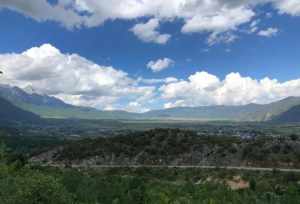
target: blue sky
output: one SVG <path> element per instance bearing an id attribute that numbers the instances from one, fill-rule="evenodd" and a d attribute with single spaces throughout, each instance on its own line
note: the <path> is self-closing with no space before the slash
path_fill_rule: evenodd
<path id="1" fill-rule="evenodd" d="M 77 105 L 91 106 L 101 109 L 123 109 L 131 111 L 142 111 L 158 108 L 181 106 L 216 105 L 238 105 L 252 102 L 266 103 L 292 95 L 300 95 L 297 92 L 300 73 L 300 25 L 300 2 L 292 0 L 279 0 L 275 1 L 259 0 L 255 4 L 237 0 L 233 5 L 226 3 L 231 1 L 211 0 L 212 4 L 207 5 L 201 1 L 190 0 L 197 9 L 187 11 L 173 12 L 171 6 L 170 10 L 165 11 L 163 1 L 154 0 L 156 8 L 151 12 L 152 4 L 147 0 L 141 5 L 136 1 L 128 7 L 127 0 L 123 0 L 125 7 L 114 5 L 116 1 L 112 1 L 110 6 L 103 6 L 101 1 L 83 1 L 64 0 L 49 2 L 45 0 L 33 0 L 26 4 L 18 0 L 0 2 L 0 24 L 1 28 L 0 49 L 0 64 L 8 74 L 5 82 L 22 87 L 33 86 L 37 91 L 56 96 L 70 103 Z M 17 56 L 24 57 L 24 53 L 32 48 L 39 48 L 47 43 L 65 57 L 75 53 L 82 58 L 98 66 L 109 67 L 126 75 L 120 78 L 109 75 L 114 80 L 132 81 L 116 85 L 117 82 L 107 84 L 97 83 L 80 84 L 79 90 L 41 88 L 38 84 L 47 84 L 47 76 L 42 74 L 47 69 L 41 63 L 47 63 L 53 55 L 37 60 L 35 56 L 29 55 L 38 62 L 28 62 L 10 66 L 6 64 Z M 39 80 L 21 77 L 15 72 L 21 68 L 26 76 L 33 70 L 41 75 Z M 238 78 L 231 77 L 234 82 L 224 81 L 227 76 L 233 76 L 233 73 L 240 73 Z M 141 79 L 160 79 L 160 83 L 146 83 Z M 103 93 L 102 89 L 110 89 L 117 89 L 115 94 Z M 256 92 L 249 97 L 247 93 L 254 85 Z M 266 85 L 260 81 L 266 77 L 272 85 Z M 159 68 L 159 72 L 150 67 L 150 61 Z M 180 0 L 170 0 L 170 4 L 174 3 L 174 8 Z M 170 77 L 174 79 L 171 83 L 162 80 Z M 77 68 L 64 67 L 71 73 Z M 52 65 L 56 67 L 62 66 L 63 61 Z M 215 33 L 216 37 L 212 42 L 207 42 Z M 140 25 L 138 32 L 134 32 L 134 27 Z M 93 76 L 82 76 L 87 81 Z M 131 91 L 122 93 L 123 87 Z M 90 81 L 102 81 L 99 77 Z M 199 11 L 204 12 L 203 16 L 198 16 Z M 47 47 L 36 52 L 44 52 Z M 230 100 L 234 96 L 238 100 Z M 190 79 L 194 75 L 194 82 Z M 237 90 L 242 86 L 244 90 Z M 89 87 L 89 91 L 82 88 Z M 72 15 L 66 13 L 72 11 Z M 103 12 L 108 14 L 103 16 Z M 232 11 L 232 15 L 227 16 Z M 214 20 L 212 16 L 217 16 Z"/>

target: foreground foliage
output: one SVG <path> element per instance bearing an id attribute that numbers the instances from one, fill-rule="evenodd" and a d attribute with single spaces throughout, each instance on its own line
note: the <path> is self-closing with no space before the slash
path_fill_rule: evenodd
<path id="1" fill-rule="evenodd" d="M 264 173 L 243 173 L 230 171 L 226 172 L 222 170 L 209 171 L 192 169 L 188 170 L 170 169 L 134 169 L 116 169 L 92 171 L 84 170 L 44 168 L 38 167 L 20 167 L 14 164 L 6 164 L 2 163 L 0 166 L 0 204 L 7 204 L 95 204 L 99 203 L 104 204 L 140 204 L 144 203 L 151 204 L 224 204 L 228 203 L 235 204 L 278 204 L 282 203 L 289 204 L 295 204 L 299 203 L 300 197 L 300 185 L 296 183 L 300 180 L 300 175 L 293 174 L 289 173 L 285 174 L 276 172 Z M 237 190 L 233 190 L 223 182 L 237 174 L 241 175 L 245 180 L 249 180 L 250 184 L 249 188 Z"/>
<path id="2" fill-rule="evenodd" d="M 280 173 L 275 170 L 272 172 L 261 172 L 233 171 L 217 169 L 213 170 L 189 169 L 170 169 L 166 168 L 154 169 L 141 168 L 133 169 L 128 168 L 108 169 L 99 169 L 95 170 L 87 169 L 52 168 L 48 167 L 34 166 L 28 163 L 26 157 L 19 153 L 23 151 L 17 151 L 18 155 L 9 151 L 5 145 L 0 142 L 0 203 L 3 204 L 228 204 L 300 204 L 300 174 L 292 173 Z M 225 147 L 232 139 L 224 140 L 209 138 L 204 139 L 209 139 L 210 143 L 214 143 Z M 189 135 L 184 137 L 178 136 L 178 138 L 184 138 L 189 140 L 180 140 L 183 149 L 190 146 L 189 137 L 195 138 L 188 132 L 183 132 Z M 237 177 L 240 182 L 245 184 L 243 187 L 228 185 L 234 183 Z M 137 148 L 144 146 L 132 140 L 128 143 L 135 144 Z M 155 141 L 159 141 L 160 135 L 155 135 L 151 138 Z M 168 151 L 174 151 L 174 157 L 179 149 L 169 149 Z M 119 140 L 123 141 L 124 137 L 115 137 L 115 141 Z M 287 141 L 297 141 L 297 138 L 292 138 Z M 48 141 L 41 141 L 41 144 L 48 143 Z M 10 147 L 15 146 L 11 142 Z M 115 145 L 109 148 L 117 148 Z"/>

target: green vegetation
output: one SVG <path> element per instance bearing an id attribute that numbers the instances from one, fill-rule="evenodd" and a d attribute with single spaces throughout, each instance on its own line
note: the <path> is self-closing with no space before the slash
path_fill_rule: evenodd
<path id="1" fill-rule="evenodd" d="M 18 160 L 12 161 L 9 164 L 2 156 L 0 166 L 0 204 L 7 204 L 110 204 L 114 203 L 127 204 L 221 204 L 279 204 L 283 203 L 294 204 L 299 203 L 300 195 L 300 175 L 292 173 L 279 173 L 275 171 L 268 173 L 215 170 L 203 170 L 191 169 L 187 170 L 179 169 L 129 169 L 125 168 L 121 169 L 83 170 L 47 168 L 24 166 L 16 165 Z M 240 185 L 234 183 L 236 178 L 247 185 L 235 187 L 235 185 Z"/>
<path id="2" fill-rule="evenodd" d="M 130 127 L 138 125 L 135 129 L 142 130 L 159 125 L 157 121 L 148 123 L 132 121 L 126 122 L 103 121 L 49 120 L 46 125 L 26 125 L 20 123 L 0 128 L 0 140 L 6 143 L 0 142 L 0 204 L 7 204 L 141 204 L 282 204 L 298 204 L 300 199 L 300 173 L 262 172 L 216 169 L 206 170 L 202 169 L 156 168 L 110 168 L 88 169 L 92 161 L 99 165 L 108 163 L 123 164 L 135 162 L 147 164 L 191 164 L 198 164 L 203 161 L 210 162 L 204 164 L 229 164 L 238 165 L 246 161 L 258 166 L 280 164 L 290 168 L 299 166 L 300 152 L 299 144 L 300 140 L 297 131 L 300 125 L 292 124 L 281 125 L 242 123 L 238 124 L 232 123 L 182 123 L 181 126 L 192 130 L 172 129 L 157 129 L 145 131 L 133 131 Z M 57 162 L 63 165 L 59 168 L 39 166 L 32 163 L 32 155 L 39 156 L 57 149 L 58 145 L 65 147 L 50 157 L 50 162 Z M 82 168 L 72 169 L 63 167 L 71 162 L 82 164 Z M 92 134 L 93 138 L 70 137 L 69 134 L 87 135 Z M 168 127 L 178 126 L 177 122 L 160 125 Z M 95 138 L 96 135 L 104 135 L 105 137 Z"/>
<path id="3" fill-rule="evenodd" d="M 69 142 L 59 149 L 41 154 L 33 158 L 34 161 L 44 162 L 48 162 L 61 165 L 64 164 L 74 164 L 83 166 L 94 165 L 186 165 L 237 166 L 266 167 L 273 168 L 277 167 L 288 168 L 299 168 L 300 164 L 300 139 L 295 134 L 288 137 L 278 137 L 276 138 L 263 136 L 259 137 L 242 138 L 229 136 L 225 137 L 209 136 L 200 136 L 194 131 L 175 129 L 156 129 L 148 131 L 134 132 L 123 135 L 107 138 L 85 139 L 73 141 Z"/>

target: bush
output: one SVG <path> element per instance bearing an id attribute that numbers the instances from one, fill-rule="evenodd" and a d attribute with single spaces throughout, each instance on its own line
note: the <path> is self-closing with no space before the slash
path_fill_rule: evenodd
<path id="1" fill-rule="evenodd" d="M 3 204 L 69 204 L 73 203 L 73 196 L 69 193 L 66 190 L 59 182 L 58 180 L 51 176 L 45 175 L 40 173 L 34 172 L 33 174 L 19 175 L 14 176 L 10 174 L 0 180 L 0 203 Z"/>

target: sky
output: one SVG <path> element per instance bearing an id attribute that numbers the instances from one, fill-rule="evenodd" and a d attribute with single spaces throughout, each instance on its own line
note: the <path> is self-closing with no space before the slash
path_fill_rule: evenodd
<path id="1" fill-rule="evenodd" d="M 109 0 L 27 0 L 0 0 L 0 69 L 5 73 L 1 78 L 0 83 L 18 87 L 59 98 L 70 104 L 93 107 L 102 110 L 124 110 L 134 112 L 142 112 L 157 109 L 187 106 L 230 105 L 242 105 L 252 103 L 265 104 L 291 96 L 300 96 L 300 0 Z"/>

